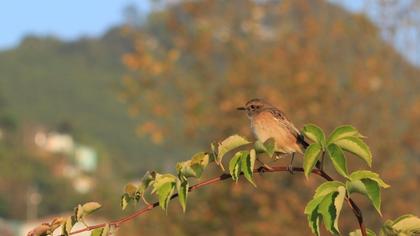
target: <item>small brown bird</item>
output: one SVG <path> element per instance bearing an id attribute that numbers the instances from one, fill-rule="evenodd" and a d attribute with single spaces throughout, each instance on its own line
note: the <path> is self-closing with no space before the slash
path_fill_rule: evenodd
<path id="1" fill-rule="evenodd" d="M 298 129 L 287 119 L 282 111 L 262 99 L 252 99 L 246 103 L 244 107 L 238 107 L 237 110 L 242 110 L 247 112 L 247 115 L 251 122 L 251 127 L 256 138 L 262 142 L 264 142 L 271 137 L 275 140 L 276 150 L 278 154 L 282 155 L 287 154 L 291 154 L 292 158 L 289 166 L 289 170 L 292 174 L 292 166 L 295 152 L 303 154 L 304 149 L 309 145 L 305 142 L 304 137 Z"/>

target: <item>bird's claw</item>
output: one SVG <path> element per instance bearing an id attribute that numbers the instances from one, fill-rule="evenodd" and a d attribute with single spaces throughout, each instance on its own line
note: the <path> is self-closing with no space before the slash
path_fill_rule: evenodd
<path id="1" fill-rule="evenodd" d="M 290 164 L 287 168 L 287 169 L 289 172 L 289 173 L 293 175 L 294 173 L 292 164 L 291 166 Z"/>

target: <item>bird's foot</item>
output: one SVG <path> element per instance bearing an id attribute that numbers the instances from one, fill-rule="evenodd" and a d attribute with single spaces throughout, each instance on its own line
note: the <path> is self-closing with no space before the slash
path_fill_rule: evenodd
<path id="1" fill-rule="evenodd" d="M 293 167 L 292 165 L 288 165 L 287 169 L 289 172 L 289 173 L 293 175 L 294 174 Z"/>

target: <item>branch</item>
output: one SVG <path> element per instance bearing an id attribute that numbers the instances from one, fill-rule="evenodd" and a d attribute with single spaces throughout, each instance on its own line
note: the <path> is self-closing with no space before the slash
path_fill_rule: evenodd
<path id="1" fill-rule="evenodd" d="M 124 223 L 144 214 L 149 211 L 159 206 L 159 202 L 156 202 L 136 211 L 130 215 L 127 216 L 120 219 L 109 222 L 109 225 L 117 228 Z M 351 208 L 358 222 L 362 235 L 363 236 L 367 236 L 366 229 L 363 222 L 363 218 L 362 213 L 360 209 L 352 199 L 347 195 L 346 200 L 348 204 Z M 208 180 L 201 182 L 190 187 L 188 191 L 191 192 L 200 188 L 232 178 L 231 175 L 226 173 L 216 177 L 212 178 Z M 263 166 L 253 170 L 254 173 L 277 172 L 289 172 L 288 167 L 282 166 L 276 166 L 268 168 Z M 107 224 L 102 224 L 94 225 L 69 233 L 73 235 L 83 232 L 90 231 L 94 229 L 103 227 Z M 334 179 L 322 170 L 315 169 L 311 172 L 323 178 L 328 181 L 333 181 Z M 304 169 L 300 167 L 292 167 L 293 171 L 298 172 L 304 172 Z M 171 196 L 171 200 L 178 197 L 177 193 Z"/>

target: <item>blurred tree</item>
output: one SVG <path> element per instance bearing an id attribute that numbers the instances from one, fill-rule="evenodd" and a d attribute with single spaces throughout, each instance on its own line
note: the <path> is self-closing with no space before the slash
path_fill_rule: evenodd
<path id="1" fill-rule="evenodd" d="M 296 124 L 315 122 L 327 130 L 344 123 L 351 123 L 368 135 L 373 152 L 381 161 L 373 164 L 392 185 L 401 186 L 402 192 L 385 193 L 384 201 L 393 202 L 393 207 L 385 207 L 384 211 L 387 218 L 414 210 L 417 215 L 420 211 L 416 204 L 420 198 L 406 192 L 415 190 L 417 184 L 403 185 L 403 179 L 419 177 L 418 145 L 415 141 L 419 132 L 418 120 L 419 82 L 419 70 L 411 65 L 388 44 L 382 40 L 379 31 L 365 15 L 353 15 L 340 8 L 325 1 L 294 0 L 276 1 L 204 1 L 180 1 L 174 4 L 168 4 L 160 10 L 152 13 L 144 27 L 127 31 L 134 43 L 134 51 L 123 56 L 123 61 L 132 72 L 123 78 L 121 97 L 129 104 L 129 113 L 143 118 L 137 129 L 139 134 L 148 136 L 156 143 L 176 150 L 194 146 L 198 147 L 231 133 L 249 133 L 248 121 L 234 110 L 252 97 L 263 97 L 281 107 Z M 206 224 L 215 225 L 216 235 L 258 235 L 268 229 L 267 225 L 277 226 L 267 234 L 275 235 L 281 233 L 287 227 L 289 235 L 302 235 L 301 222 L 296 222 L 297 217 L 303 210 L 303 199 L 309 199 L 306 191 L 294 187 L 292 179 L 286 178 L 266 189 L 267 195 L 250 197 L 244 190 L 238 202 L 232 195 L 206 209 L 193 209 L 188 214 L 201 216 L 191 218 L 187 225 L 195 225 L 203 214 L 209 214 Z M 247 218 L 245 208 L 231 215 L 223 209 L 225 203 L 231 211 L 233 207 L 261 208 L 263 218 L 251 219 L 255 227 L 243 227 L 233 230 L 235 220 Z M 166 230 L 183 234 L 201 234 L 198 229 L 171 224 L 155 230 L 163 234 Z M 345 221 L 347 229 L 351 219 Z M 284 193 L 283 188 L 292 189 Z M 379 222 L 369 222 L 371 226 Z"/>

